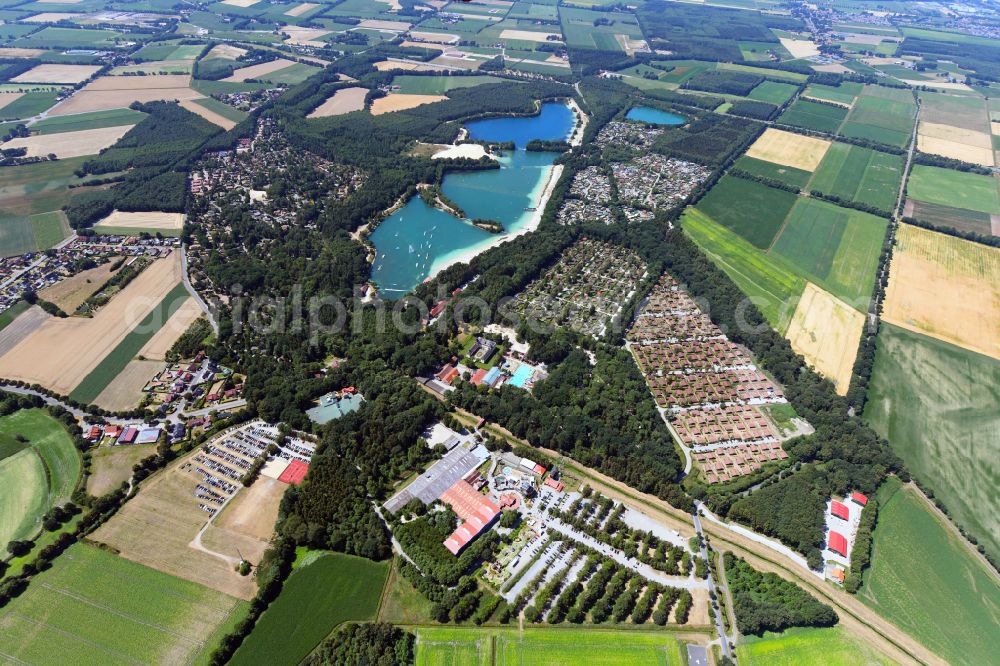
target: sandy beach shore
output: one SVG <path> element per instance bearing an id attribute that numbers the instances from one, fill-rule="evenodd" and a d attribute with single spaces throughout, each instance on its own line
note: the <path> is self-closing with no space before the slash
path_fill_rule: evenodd
<path id="1" fill-rule="evenodd" d="M 568 100 L 567 105 L 576 112 L 579 122 L 574 128 L 569 144 L 574 147 L 582 145 L 583 138 L 589 119 L 586 113 L 580 107 L 574 98 L 570 97 Z"/>

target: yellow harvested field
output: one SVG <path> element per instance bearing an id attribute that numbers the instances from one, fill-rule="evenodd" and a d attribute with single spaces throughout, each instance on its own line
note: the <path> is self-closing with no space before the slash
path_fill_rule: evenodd
<path id="1" fill-rule="evenodd" d="M 135 125 L 125 125 L 114 127 L 102 128 L 16 138 L 4 144 L 4 148 L 26 148 L 28 157 L 41 156 L 53 154 L 60 158 L 69 158 L 97 154 L 103 149 L 114 144 Z"/>
<path id="2" fill-rule="evenodd" d="M 221 3 L 229 5 L 243 8 L 250 7 L 256 4 L 262 0 L 221 0 Z"/>
<path id="3" fill-rule="evenodd" d="M 901 223 L 897 235 L 897 244 L 892 260 L 883 313 L 884 321 L 1000 360 L 1000 249 Z"/>
<path id="4" fill-rule="evenodd" d="M 113 274 L 111 269 L 118 257 L 112 257 L 108 262 L 93 268 L 82 271 L 40 291 L 39 296 L 43 299 L 53 303 L 65 312 L 72 313 L 90 296 L 94 294 Z"/>
<path id="5" fill-rule="evenodd" d="M 248 79 L 255 79 L 285 68 L 294 65 L 295 63 L 285 59 L 279 58 L 275 60 L 235 70 L 233 74 L 222 80 L 232 82 L 242 82 Z"/>
<path id="6" fill-rule="evenodd" d="M 562 42 L 562 35 L 559 33 L 551 33 L 512 29 L 505 29 L 499 34 L 500 39 L 506 39 L 523 41 L 548 42 Z"/>
<path id="7" fill-rule="evenodd" d="M 71 20 L 85 16 L 84 14 L 80 13 L 48 12 L 44 12 L 21 20 L 24 23 L 55 23 L 62 20 Z"/>
<path id="8" fill-rule="evenodd" d="M 25 48 L 15 47 L 0 47 L 0 58 L 18 57 L 29 58 L 38 56 L 46 52 L 44 49 Z"/>
<path id="9" fill-rule="evenodd" d="M 214 58 L 223 58 L 236 59 L 246 54 L 246 50 L 242 48 L 227 44 L 218 44 L 211 49 L 205 57 L 205 59 Z"/>
<path id="10" fill-rule="evenodd" d="M 318 4 L 305 2 L 285 12 L 284 15 L 288 16 L 297 17 L 319 6 Z"/>
<path id="11" fill-rule="evenodd" d="M 75 84 L 86 80 L 99 70 L 101 66 L 87 65 L 57 64 L 41 64 L 11 79 L 12 82 L 21 83 L 60 83 Z"/>
<path id="12" fill-rule="evenodd" d="M 414 108 L 423 105 L 446 100 L 447 96 L 433 95 L 403 94 L 391 94 L 384 97 L 374 100 L 371 107 L 371 114 L 377 115 Z"/>
<path id="13" fill-rule="evenodd" d="M 812 69 L 818 72 L 841 73 L 847 73 L 853 71 L 843 65 L 838 63 L 832 63 L 826 64 L 819 65 L 815 64 L 811 65 Z"/>
<path id="14" fill-rule="evenodd" d="M 991 135 L 1000 135 L 1000 122 L 991 121 Z"/>
<path id="15" fill-rule="evenodd" d="M 329 29 L 308 28 L 293 26 L 285 26 L 281 28 L 281 32 L 289 35 L 285 42 L 289 44 L 318 47 L 322 47 L 326 45 L 320 38 L 331 33 Z"/>
<path id="16" fill-rule="evenodd" d="M 114 297 L 92 317 L 51 318 L 0 357 L 0 377 L 40 384 L 63 395 L 68 395 L 168 293 L 181 279 L 180 252 L 174 252 L 167 258 L 157 260 Z"/>
<path id="17" fill-rule="evenodd" d="M 399 45 L 403 47 L 408 47 L 429 49 L 442 51 L 446 50 L 444 44 L 448 44 L 449 42 L 436 43 L 428 42 L 404 41 Z"/>
<path id="18" fill-rule="evenodd" d="M 93 226 L 98 229 L 103 227 L 163 230 L 179 230 L 183 228 L 185 217 L 183 213 L 153 212 L 126 212 L 115 210 Z"/>
<path id="19" fill-rule="evenodd" d="M 49 112 L 50 117 L 127 107 L 136 101 L 145 103 L 160 100 L 180 100 L 200 98 L 204 96 L 189 87 L 190 75 L 149 75 L 143 76 L 102 77 L 90 83 L 67 99 L 59 103 Z"/>
<path id="20" fill-rule="evenodd" d="M 379 71 L 401 70 L 408 71 L 441 71 L 445 68 L 430 64 L 391 60 L 376 62 L 373 66 Z"/>
<path id="21" fill-rule="evenodd" d="M 807 283 L 796 309 L 786 336 L 794 350 L 805 357 L 806 361 L 820 374 L 834 382 L 838 394 L 845 396 L 849 387 L 853 368 L 865 321 L 865 316 L 842 301 L 811 283 Z"/>
<path id="22" fill-rule="evenodd" d="M 236 122 L 220 114 L 205 107 L 193 100 L 184 100 L 179 103 L 180 106 L 214 124 L 228 131 L 236 126 Z"/>
<path id="23" fill-rule="evenodd" d="M 240 492 L 221 513 L 214 523 L 217 526 L 267 542 L 273 535 L 281 498 L 288 486 L 272 478 L 260 477 L 250 488 Z"/>
<path id="24" fill-rule="evenodd" d="M 830 145 L 830 141 L 775 129 L 768 127 L 747 152 L 747 156 L 779 164 L 812 172 L 820 163 Z"/>
<path id="25" fill-rule="evenodd" d="M 818 46 L 810 40 L 804 40 L 785 38 L 779 38 L 780 43 L 785 47 L 794 58 L 806 58 L 815 56 L 819 54 Z"/>
<path id="26" fill-rule="evenodd" d="M 427 42 L 441 44 L 456 44 L 460 39 L 458 35 L 452 34 L 435 33 L 418 31 L 410 31 L 410 37 L 421 42 Z M 418 42 L 411 45 L 419 47 L 428 47 Z"/>
<path id="27" fill-rule="evenodd" d="M 192 298 L 187 298 L 166 322 L 161 329 L 156 332 L 142 348 L 139 352 L 138 356 L 157 361 L 165 361 L 165 355 L 177 340 L 203 313 L 197 302 Z"/>
<path id="28" fill-rule="evenodd" d="M 21 97 L 25 93 L 15 92 L 4 92 L 0 94 L 0 110 Z"/>
<path id="29" fill-rule="evenodd" d="M 309 118 L 320 118 L 340 115 L 364 109 L 364 101 L 369 89 L 358 87 L 351 87 L 337 90 L 332 96 L 306 116 Z"/>
<path id="30" fill-rule="evenodd" d="M 162 361 L 132 359 L 125 367 L 102 391 L 94 400 L 94 404 L 104 409 L 115 411 L 124 411 L 134 409 L 139 405 L 143 387 L 164 367 Z"/>
<path id="31" fill-rule="evenodd" d="M 377 30 L 392 31 L 398 31 L 400 32 L 408 30 L 411 26 L 409 22 L 367 19 L 361 21 L 357 27 Z"/>
<path id="32" fill-rule="evenodd" d="M 215 547 L 214 553 L 198 549 L 193 542 L 210 516 L 198 507 L 200 500 L 193 494 L 199 479 L 191 468 L 183 468 L 202 450 L 198 449 L 176 462 L 163 472 L 144 482 L 138 494 L 130 500 L 107 522 L 91 535 L 91 539 L 114 548 L 125 558 L 236 597 L 250 600 L 256 592 L 256 585 L 252 578 L 240 576 L 235 570 L 238 558 L 234 549 L 239 548 L 245 558 L 256 564 L 266 547 L 266 542 L 211 526 L 207 529 L 215 533 L 211 546 L 206 535 L 202 539 L 202 546 L 209 549 Z"/>
<path id="33" fill-rule="evenodd" d="M 992 139 L 991 134 L 940 124 L 921 121 L 918 127 L 918 149 L 922 152 L 948 157 L 986 166 L 994 166 Z"/>

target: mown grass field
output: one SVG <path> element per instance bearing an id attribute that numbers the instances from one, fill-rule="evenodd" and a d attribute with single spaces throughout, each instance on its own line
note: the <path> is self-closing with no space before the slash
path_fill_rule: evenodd
<path id="1" fill-rule="evenodd" d="M 1000 485 L 1000 474 L 995 465 L 1000 434 L 1000 361 L 884 323 L 878 336 L 878 348 L 864 417 L 879 434 L 886 438 L 911 471 L 943 501 L 958 523 L 964 526 L 994 557 L 1000 557 L 1000 502 L 995 491 Z"/>
<path id="2" fill-rule="evenodd" d="M 725 175 L 698 204 L 698 208 L 712 219 L 738 234 L 758 248 L 765 249 L 769 247 L 796 200 L 796 194 L 769 187 L 760 183 Z"/>
<path id="3" fill-rule="evenodd" d="M 805 100 L 800 98 L 793 103 L 779 118 L 779 122 L 789 125 L 831 133 L 836 133 L 838 129 L 848 114 L 848 109 Z"/>
<path id="4" fill-rule="evenodd" d="M 992 214 L 1000 214 L 1000 196 L 998 196 L 997 181 L 993 176 L 982 175 L 923 165 L 914 165 L 907 185 L 907 193 L 910 198 L 935 204 Z"/>
<path id="5" fill-rule="evenodd" d="M 811 189 L 849 201 L 867 204 L 888 212 L 895 206 L 904 165 L 904 157 L 844 143 L 833 142 L 816 171 L 810 184 Z"/>
<path id="6" fill-rule="evenodd" d="M 225 103 L 210 97 L 194 100 L 193 103 L 203 107 L 237 123 L 245 119 L 248 114 Z"/>
<path id="7" fill-rule="evenodd" d="M 81 543 L 70 548 L 32 582 L 27 591 L 0 611 L 0 624 L 3 628 L 3 651 L 15 663 L 56 663 L 101 666 L 147 663 L 170 663 L 207 664 L 209 655 L 223 635 L 229 632 L 246 613 L 248 605 L 242 601 L 129 561 L 104 550 Z"/>
<path id="8" fill-rule="evenodd" d="M 39 91 L 37 92 L 28 92 L 21 97 L 0 109 L 0 120 L 25 119 L 41 113 L 51 107 L 56 101 L 57 92 L 49 91 Z"/>
<path id="9" fill-rule="evenodd" d="M 105 389 L 156 333 L 189 296 L 183 284 L 179 282 L 145 318 L 136 325 L 125 337 L 80 383 L 69 396 L 82 403 L 90 403 Z"/>
<path id="10" fill-rule="evenodd" d="M 41 517 L 50 507 L 66 503 L 70 498 L 80 476 L 82 465 L 81 457 L 67 431 L 43 409 L 22 410 L 0 418 L 0 543 L 6 544 L 10 540 L 30 538 L 40 529 Z M 17 435 L 26 438 L 26 442 L 17 441 Z"/>
<path id="11" fill-rule="evenodd" d="M 329 553 L 300 565 L 287 580 L 281 593 L 259 620 L 256 626 L 229 663 L 235 666 L 266 664 L 297 664 L 309 654 L 335 627 L 344 622 L 373 620 L 377 611 L 390 565 L 339 553 Z"/>
<path id="12" fill-rule="evenodd" d="M 913 488 L 904 486 L 893 476 L 878 491 L 880 509 L 874 536 L 872 560 L 859 595 L 862 601 L 893 622 L 952 664 L 969 666 L 993 663 L 1000 650 L 1000 586 L 995 577 L 940 520 Z"/>
<path id="13" fill-rule="evenodd" d="M 803 94 L 806 96 L 849 106 L 862 91 L 863 85 L 859 83 L 845 81 L 838 86 L 832 86 L 820 84 L 810 84 L 805 90 Z"/>
<path id="14" fill-rule="evenodd" d="M 423 76 L 401 75 L 393 78 L 392 84 L 400 86 L 400 93 L 408 94 L 442 95 L 451 90 L 459 88 L 471 87 L 489 83 L 496 83 L 502 80 L 498 78 L 486 75 L 460 76 Z"/>
<path id="15" fill-rule="evenodd" d="M 0 213 L 0 256 L 10 256 L 49 249 L 69 235 L 69 228 L 61 212 L 52 211 L 27 215 L 16 215 L 8 216 Z"/>
<path id="16" fill-rule="evenodd" d="M 845 630 L 839 627 L 827 628 L 791 628 L 779 634 L 767 633 L 761 638 L 751 636 L 742 644 L 737 647 L 736 654 L 740 664 L 744 666 L 798 666 L 808 664 L 821 664 L 825 666 L 888 666 L 894 662 L 873 650 L 862 642 L 855 639 Z"/>
<path id="17" fill-rule="evenodd" d="M 842 208 L 814 198 L 802 198 L 797 201 L 771 251 L 771 256 L 777 254 L 799 269 L 800 274 L 857 309 L 865 310 L 872 291 L 879 257 L 888 222 L 882 218 L 856 210 Z"/>
<path id="18" fill-rule="evenodd" d="M 699 246 L 753 301 L 772 325 L 781 333 L 786 332 L 806 282 L 781 258 L 769 257 L 741 237 L 715 222 L 701 211 L 695 208 L 689 208 L 682 217 L 683 229 Z"/>
<path id="19" fill-rule="evenodd" d="M 124 37 L 122 33 L 107 30 L 89 29 L 77 29 L 48 26 L 38 32 L 19 38 L 9 45 L 17 47 L 40 48 L 83 48 L 103 46 L 111 46 L 115 38 Z"/>
<path id="20" fill-rule="evenodd" d="M 47 118 L 32 125 L 31 129 L 42 135 L 66 132 L 136 124 L 145 118 L 147 114 L 127 108 L 125 109 L 115 109 Z"/>
<path id="21" fill-rule="evenodd" d="M 551 629 L 533 628 L 520 632 L 515 629 L 493 629 L 442 627 L 440 628 L 417 628 L 416 666 L 546 666 L 580 664 L 607 666 L 672 666 L 685 664 L 681 643 L 666 632 L 622 631 L 585 629 Z"/>
<path id="22" fill-rule="evenodd" d="M 755 87 L 747 96 L 750 99 L 780 106 L 786 103 L 795 93 L 798 89 L 797 86 L 786 83 L 782 83 L 771 81 L 764 81 Z"/>

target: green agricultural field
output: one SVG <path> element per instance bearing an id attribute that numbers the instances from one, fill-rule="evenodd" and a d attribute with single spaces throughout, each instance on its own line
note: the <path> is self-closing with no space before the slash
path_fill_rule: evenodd
<path id="1" fill-rule="evenodd" d="M 431 611 L 434 604 L 423 595 L 399 572 L 398 567 L 394 565 L 390 571 L 382 603 L 379 609 L 378 621 L 400 625 L 433 624 Z"/>
<path id="2" fill-rule="evenodd" d="M 261 76 L 260 79 L 276 84 L 282 83 L 292 85 L 299 83 L 303 81 L 321 70 L 315 66 L 302 63 L 295 63 L 295 64 Z"/>
<path id="3" fill-rule="evenodd" d="M 401 75 L 393 78 L 392 85 L 399 85 L 401 93 L 408 94 L 442 95 L 453 89 L 471 87 L 489 83 L 497 83 L 503 80 L 496 77 L 483 75 L 463 76 L 423 76 Z"/>
<path id="4" fill-rule="evenodd" d="M 225 103 L 213 98 L 204 98 L 202 99 L 193 100 L 193 103 L 203 107 L 237 123 L 245 119 L 248 114 Z"/>
<path id="5" fill-rule="evenodd" d="M 84 156 L 78 158 L 41 162 L 15 167 L 5 167 L 0 170 L 0 219 L 5 220 L 10 217 L 29 216 L 33 214 L 58 210 L 75 196 L 87 192 L 90 188 L 78 187 L 74 189 L 67 189 L 70 184 L 80 184 L 84 180 L 75 176 L 74 171 L 92 157 Z"/>
<path id="6" fill-rule="evenodd" d="M 38 122 L 31 126 L 31 130 L 42 135 L 136 124 L 145 118 L 147 114 L 127 108 L 77 114 L 47 118 Z"/>
<path id="7" fill-rule="evenodd" d="M 913 200 L 911 198 L 912 210 L 908 215 L 919 220 L 938 226 L 951 228 L 961 231 L 981 234 L 988 237 L 992 232 L 991 215 L 981 212 L 968 210 Z"/>
<path id="8" fill-rule="evenodd" d="M 810 184 L 810 189 L 848 201 L 864 203 L 888 212 L 895 206 L 904 165 L 903 157 L 848 144 L 833 142 L 825 155 Z"/>
<path id="9" fill-rule="evenodd" d="M 888 223 L 885 219 L 856 210 L 842 208 L 814 198 L 802 198 L 797 201 L 773 247 L 771 254 L 780 256 L 797 268 L 801 276 L 814 282 L 850 305 L 862 311 L 866 309 L 873 289 L 876 271 Z"/>
<path id="10" fill-rule="evenodd" d="M 47 110 L 56 103 L 57 91 L 39 91 L 37 92 L 29 92 L 0 109 L 0 120 L 9 120 L 30 118 Z"/>
<path id="11" fill-rule="evenodd" d="M 726 174 L 698 204 L 698 208 L 710 218 L 735 232 L 757 247 L 763 249 L 769 247 L 796 201 L 796 194 L 769 187 L 759 183 L 727 175 Z"/>
<path id="12" fill-rule="evenodd" d="M 783 70 L 771 69 L 767 69 L 734 63 L 719 62 L 715 67 L 720 70 L 747 72 L 770 78 L 778 79 L 798 83 L 804 83 L 809 77 L 805 74 Z"/>
<path id="13" fill-rule="evenodd" d="M 636 17 L 629 13 L 615 13 L 610 25 L 595 25 L 595 21 L 599 19 L 608 20 L 609 15 L 605 12 L 568 7 L 564 5 L 559 8 L 559 13 L 562 32 L 568 46 L 578 48 L 597 49 L 611 51 L 624 51 L 615 35 L 624 35 L 633 39 L 643 39 L 643 34 Z"/>
<path id="14" fill-rule="evenodd" d="M 836 103 L 847 105 L 851 105 L 863 89 L 863 84 L 845 81 L 838 86 L 831 86 L 820 84 L 810 84 L 803 94 L 807 97 L 811 97 Z"/>
<path id="15" fill-rule="evenodd" d="M 787 329 L 806 283 L 781 257 L 769 257 L 739 236 L 713 221 L 697 208 L 689 208 L 682 217 L 683 230 L 753 301 L 776 330 L 784 333 Z"/>
<path id="16" fill-rule="evenodd" d="M 31 306 L 24 300 L 17 302 L 9 308 L 1 313 L 0 314 L 0 331 L 14 321 L 19 315 Z"/>
<path id="17" fill-rule="evenodd" d="M 931 203 L 981 212 L 989 214 L 1000 214 L 1000 199 L 994 177 L 923 165 L 914 165 L 907 184 L 907 194 L 910 198 Z"/>
<path id="18" fill-rule="evenodd" d="M 35 246 L 38 250 L 46 250 L 56 245 L 68 236 L 70 231 L 63 213 L 58 211 L 35 214 L 29 218 Z"/>
<path id="19" fill-rule="evenodd" d="M 747 96 L 749 99 L 769 103 L 780 107 L 788 101 L 797 91 L 798 87 L 790 84 L 771 81 L 764 81 L 755 87 Z"/>
<path id="20" fill-rule="evenodd" d="M 110 30 L 88 29 L 78 29 L 48 26 L 37 32 L 20 38 L 10 44 L 11 46 L 33 48 L 77 48 L 106 47 L 113 46 L 116 38 L 124 37 L 123 33 L 115 32 Z"/>
<path id="21" fill-rule="evenodd" d="M 845 136 L 865 139 L 900 147 L 907 147 L 911 138 L 916 105 L 909 90 L 898 89 L 867 85 L 851 110 L 839 133 Z"/>
<path id="22" fill-rule="evenodd" d="M 550 666 L 554 664 L 598 664 L 605 666 L 672 666 L 685 664 L 681 643 L 668 632 L 598 630 L 570 628 L 530 628 L 522 632 L 515 629 L 491 629 L 444 627 L 439 628 L 417 627 L 416 666 Z"/>
<path id="23" fill-rule="evenodd" d="M 1000 649 L 1000 585 L 995 576 L 941 520 L 913 487 L 903 487 L 895 477 L 890 477 L 878 492 L 879 516 L 874 534 L 872 560 L 859 595 L 861 600 L 952 664 L 975 666 L 994 662 Z"/>
<path id="24" fill-rule="evenodd" d="M 799 188 L 805 188 L 813 174 L 807 171 L 743 155 L 733 166 L 754 175 L 777 180 Z"/>
<path id="25" fill-rule="evenodd" d="M 235 666 L 262 664 L 298 664 L 336 627 L 343 622 L 372 620 L 377 612 L 389 565 L 339 553 L 330 553 L 304 563 L 297 567 L 285 583 L 281 593 L 260 618 L 255 627 L 229 663 Z"/>
<path id="26" fill-rule="evenodd" d="M 71 398 L 82 403 L 91 403 L 105 389 L 166 322 L 188 297 L 187 289 L 180 282 L 155 306 L 151 312 L 128 333 L 125 337 L 80 383 L 70 394 Z"/>
<path id="27" fill-rule="evenodd" d="M 36 247 L 32 225 L 28 216 L 7 216 L 0 213 L 0 256 L 13 256 L 35 251 Z"/>
<path id="28" fill-rule="evenodd" d="M 95 547 L 81 543 L 71 547 L 53 563 L 52 567 L 38 575 L 25 592 L 0 611 L 0 624 L 3 628 L 3 652 L 14 663 L 70 663 L 85 666 L 104 666 L 143 663 L 183 663 L 204 666 L 217 643 L 245 616 L 248 606 L 245 602 L 135 563 Z"/>
<path id="29" fill-rule="evenodd" d="M 779 118 L 779 122 L 787 125 L 831 133 L 836 133 L 842 123 L 847 116 L 848 109 L 815 102 L 799 98 Z"/>
<path id="30" fill-rule="evenodd" d="M 964 526 L 995 557 L 1000 557 L 1000 502 L 995 491 L 1000 485 L 1000 476 L 994 463 L 997 455 L 996 442 L 1000 442 L 1000 361 L 915 333 L 883 323 L 878 336 L 878 346 L 864 418 L 886 439 L 911 471 L 943 501 L 958 523 Z"/>
<path id="31" fill-rule="evenodd" d="M 821 664 L 825 666 L 888 666 L 894 662 L 875 651 L 869 646 L 851 636 L 847 630 L 839 627 L 827 628 L 791 628 L 779 634 L 767 633 L 761 638 L 753 636 L 745 637 L 742 644 L 737 647 L 736 655 L 742 666 L 799 666 L 805 664 Z"/>
<path id="32" fill-rule="evenodd" d="M 0 418 L 0 543 L 6 544 L 9 540 L 31 538 L 40 528 L 41 517 L 49 508 L 68 502 L 80 477 L 82 464 L 80 456 L 65 428 L 43 409 L 22 410 Z M 17 441 L 17 435 L 26 438 L 25 442 Z"/>

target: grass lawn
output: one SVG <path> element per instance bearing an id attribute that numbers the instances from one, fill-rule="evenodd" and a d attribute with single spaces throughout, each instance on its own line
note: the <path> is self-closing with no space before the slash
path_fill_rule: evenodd
<path id="1" fill-rule="evenodd" d="M 78 385 L 71 394 L 72 398 L 83 403 L 90 403 L 104 390 L 166 322 L 187 298 L 188 294 L 183 284 L 179 282 L 153 309 Z"/>
<path id="2" fill-rule="evenodd" d="M 40 527 L 41 515 L 53 506 L 67 502 L 75 488 L 81 472 L 82 460 L 67 431 L 44 409 L 19 410 L 0 419 L 0 543 L 4 544 L 13 539 L 30 538 Z M 18 434 L 26 438 L 28 442 L 17 442 Z"/>
<path id="3" fill-rule="evenodd" d="M 865 311 L 874 285 L 875 274 L 887 224 L 887 220 L 859 211 L 842 208 L 814 198 L 802 198 L 797 201 L 771 251 L 771 255 L 777 254 L 799 269 L 800 274 L 856 308 Z"/>
<path id="4" fill-rule="evenodd" d="M 683 229 L 701 248 L 753 301 L 776 330 L 784 333 L 787 329 L 806 283 L 781 257 L 769 257 L 739 236 L 718 224 L 696 208 L 689 208 L 682 217 Z"/>
<path id="5" fill-rule="evenodd" d="M 435 628 L 417 627 L 416 666 L 473 666 L 479 664 L 498 666 L 546 666 L 576 664 L 591 664 L 603 666 L 672 666 L 685 664 L 681 643 L 668 632 L 630 631 L 566 628 L 568 629 L 531 628 L 521 632 L 515 629 L 492 629 L 447 627 Z"/>
<path id="6" fill-rule="evenodd" d="M 888 665 L 894 663 L 862 642 L 854 638 L 845 630 L 839 627 L 826 628 L 791 628 L 779 634 L 767 633 L 761 638 L 750 636 L 737 648 L 736 655 L 741 666 L 798 666 L 804 664 L 821 664 L 825 666 L 865 666 Z"/>
<path id="7" fill-rule="evenodd" d="M 330 553 L 297 567 L 286 582 L 280 595 L 262 615 L 256 626 L 229 663 L 235 666 L 254 664 L 298 664 L 338 625 L 347 621 L 365 621 L 375 619 L 390 565 L 339 553 Z"/>
<path id="8" fill-rule="evenodd" d="M 867 204 L 888 212 L 895 206 L 904 164 L 903 157 L 835 141 L 825 155 L 810 184 L 811 189 L 849 201 Z"/>
<path id="9" fill-rule="evenodd" d="M 136 124 L 145 118 L 147 114 L 127 108 L 92 112 L 47 118 L 34 124 L 31 129 L 42 135 Z"/>
<path id="10" fill-rule="evenodd" d="M 1000 557 L 1000 501 L 995 490 L 1000 486 L 1000 474 L 995 465 L 1000 434 L 1000 361 L 884 323 L 880 329 L 865 418 L 879 434 L 889 439 L 893 449 L 921 481 L 929 486 L 950 510 L 956 521 L 976 537 L 993 556 Z"/>
<path id="11" fill-rule="evenodd" d="M 698 209 L 714 220 L 740 235 L 756 247 L 765 249 L 769 247 L 797 198 L 795 194 L 769 187 L 760 183 L 725 175 L 698 204 Z"/>
<path id="12" fill-rule="evenodd" d="M 496 77 L 485 75 L 461 76 L 423 76 L 401 75 L 393 78 L 392 83 L 401 87 L 400 93 L 409 94 L 442 95 L 451 90 L 459 88 L 471 87 L 489 83 L 497 83 L 503 80 Z"/>
<path id="13" fill-rule="evenodd" d="M 799 98 L 779 117 L 778 122 L 798 127 L 831 133 L 836 133 L 848 113 L 848 109 L 810 101 Z"/>
<path id="14" fill-rule="evenodd" d="M 0 626 L 4 626 L 3 651 L 17 663 L 68 663 L 88 665 L 175 663 L 206 664 L 218 641 L 242 619 L 248 606 L 245 602 L 135 563 L 98 548 L 81 543 L 70 548 L 32 582 L 27 591 L 0 611 Z"/>
<path id="15" fill-rule="evenodd" d="M 931 203 L 981 212 L 989 214 L 1000 214 L 1000 198 L 998 198 L 997 183 L 993 176 L 982 175 L 923 165 L 914 165 L 907 186 L 907 193 L 910 198 Z"/>
<path id="16" fill-rule="evenodd" d="M 764 81 L 755 87 L 747 96 L 750 99 L 780 106 L 787 102 L 795 93 L 799 87 L 790 84 L 771 81 Z"/>
<path id="17" fill-rule="evenodd" d="M 1000 583 L 940 521 L 914 489 L 905 487 L 893 476 L 880 489 L 878 495 L 880 510 L 874 536 L 872 561 L 859 596 L 862 601 L 899 626 L 952 664 L 980 665 L 994 662 L 1000 648 Z"/>
<path id="18" fill-rule="evenodd" d="M 399 573 L 397 567 L 393 565 L 389 573 L 384 600 L 378 614 L 379 621 L 395 624 L 433 624 L 430 612 L 433 603 L 417 591 L 410 582 Z"/>

